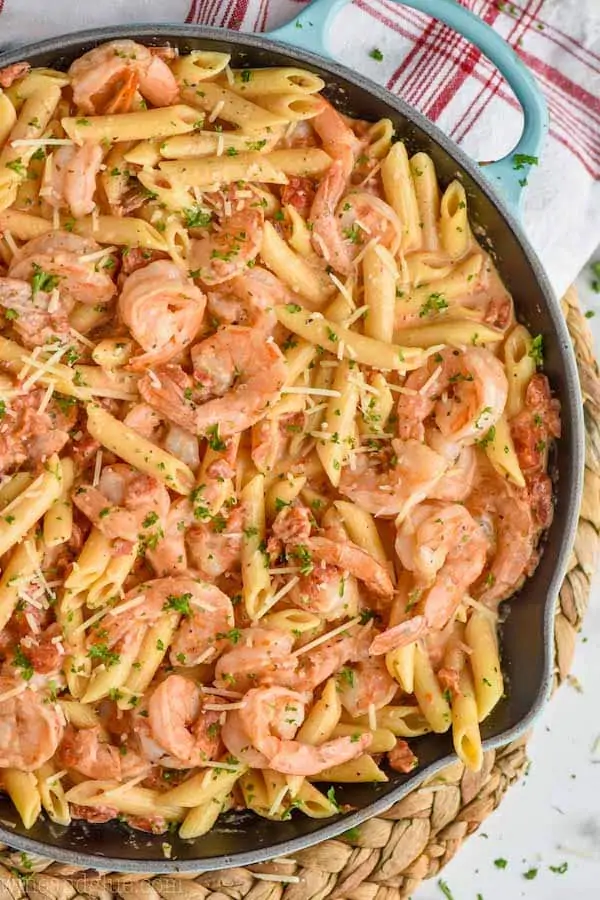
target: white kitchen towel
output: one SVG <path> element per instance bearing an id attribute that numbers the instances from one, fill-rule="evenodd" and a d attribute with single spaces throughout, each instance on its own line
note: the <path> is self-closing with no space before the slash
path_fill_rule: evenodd
<path id="1" fill-rule="evenodd" d="M 525 227 L 560 296 L 600 243 L 600 0 L 522 0 L 512 3 L 495 0 L 460 0 L 501 34 L 536 75 L 546 96 L 551 116 L 550 133 L 537 167 L 531 172 L 525 208 Z M 333 48 L 339 60 L 389 88 L 424 113 L 477 160 L 500 157 L 515 144 L 521 125 L 521 111 L 502 77 L 484 56 L 443 24 L 392 0 L 356 0 L 338 16 L 333 31 Z M 94 0 L 0 0 L 0 48 L 90 27 L 141 22 L 183 22 L 227 27 L 247 31 L 267 31 L 284 23 L 303 9 L 303 0 Z"/>

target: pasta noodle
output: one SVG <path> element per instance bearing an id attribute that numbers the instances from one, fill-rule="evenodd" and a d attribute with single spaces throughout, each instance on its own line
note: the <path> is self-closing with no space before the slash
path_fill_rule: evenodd
<path id="1" fill-rule="evenodd" d="M 393 120 L 353 121 L 324 98 L 325 79 L 298 66 L 231 68 L 229 53 L 146 46 L 126 38 L 93 47 L 64 72 L 18 65 L 1 71 L 0 110 L 0 626 L 0 781 L 27 830 L 44 814 L 55 826 L 118 817 L 122 827 L 201 840 L 229 809 L 263 817 L 284 833 L 289 819 L 333 817 L 341 812 L 328 783 L 383 784 L 430 762 L 420 736 L 446 733 L 463 765 L 476 772 L 483 762 L 480 725 L 504 698 L 496 612 L 533 570 L 553 509 L 548 462 L 561 429 L 559 407 L 543 369 L 543 339 L 516 322 L 512 299 L 471 225 L 465 187 L 416 145 L 396 140 Z"/>

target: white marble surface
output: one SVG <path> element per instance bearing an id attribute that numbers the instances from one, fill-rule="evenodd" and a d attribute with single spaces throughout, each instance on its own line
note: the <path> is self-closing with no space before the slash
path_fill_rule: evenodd
<path id="1" fill-rule="evenodd" d="M 536 727 L 529 748 L 531 765 L 527 776 L 509 791 L 498 811 L 466 842 L 458 855 L 444 870 L 440 880 L 427 881 L 414 895 L 414 900 L 443 900 L 444 896 L 458 900 L 561 900 L 599 900 L 600 889 L 600 580 L 597 576 L 576 654 L 573 672 L 581 688 L 566 684 L 547 707 Z M 587 266 L 578 282 L 583 306 L 597 314 L 589 320 L 600 353 L 600 295 L 591 290 L 591 272 Z M 552 872 L 549 867 L 562 867 L 567 863 L 564 874 Z M 495 864 L 496 860 L 507 860 L 504 869 Z M 594 259 L 600 260 L 600 248 Z"/>

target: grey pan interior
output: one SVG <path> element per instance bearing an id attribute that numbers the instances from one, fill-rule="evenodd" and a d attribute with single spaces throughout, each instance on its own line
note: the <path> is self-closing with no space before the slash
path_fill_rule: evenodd
<path id="1" fill-rule="evenodd" d="M 284 48 L 262 37 L 192 26 L 162 25 L 96 30 L 40 43 L 0 56 L 0 66 L 26 58 L 34 65 L 64 69 L 78 56 L 103 41 L 126 36 L 148 44 L 171 44 L 184 52 L 198 48 L 231 52 L 234 66 L 304 65 L 326 80 L 328 96 L 345 112 L 371 121 L 387 115 L 412 151 L 422 150 L 431 154 L 443 184 L 459 176 L 467 191 L 473 222 L 485 232 L 494 252 L 503 279 L 514 296 L 519 317 L 534 333 L 544 334 L 547 375 L 562 405 L 563 432 L 553 463 L 556 480 L 556 510 L 539 567 L 514 600 L 502 631 L 503 660 L 508 682 L 507 697 L 482 727 L 486 749 L 502 745 L 528 729 L 550 692 L 553 649 L 552 621 L 555 599 L 562 580 L 575 529 L 583 469 L 583 425 L 577 374 L 566 326 L 542 268 L 516 220 L 500 202 L 478 168 L 446 136 L 405 103 L 349 70 L 306 53 Z M 389 807 L 431 774 L 453 760 L 451 738 L 446 736 L 425 736 L 414 743 L 421 765 L 408 777 L 391 772 L 388 784 L 335 786 L 339 802 L 353 806 L 355 811 L 324 822 L 295 814 L 290 822 L 275 823 L 247 814 L 227 814 L 207 836 L 188 842 L 173 838 L 173 859 L 165 860 L 162 848 L 164 837 L 133 833 L 119 824 L 93 825 L 77 823 L 66 829 L 42 819 L 28 832 L 18 823 L 14 829 L 0 827 L 0 839 L 20 849 L 41 853 L 77 865 L 121 870 L 161 872 L 219 868 L 252 863 L 276 855 L 286 855 L 340 833 Z M 17 819 L 9 801 L 1 799 L 0 823 Z"/>

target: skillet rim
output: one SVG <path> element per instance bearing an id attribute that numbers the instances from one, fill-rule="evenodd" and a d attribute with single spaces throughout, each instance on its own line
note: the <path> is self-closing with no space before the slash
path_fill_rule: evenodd
<path id="1" fill-rule="evenodd" d="M 584 422 L 578 373 L 570 336 L 560 306 L 541 263 L 514 213 L 482 172 L 478 164 L 421 113 L 383 87 L 339 63 L 259 34 L 180 23 L 139 23 L 83 30 L 16 47 L 0 53 L 0 67 L 50 52 L 64 53 L 91 42 L 97 43 L 122 38 L 145 40 L 153 43 L 160 40 L 183 41 L 187 38 L 200 38 L 275 52 L 296 62 L 317 66 L 373 96 L 420 129 L 471 178 L 496 209 L 518 243 L 540 289 L 551 323 L 565 375 L 564 398 L 572 415 L 570 472 L 560 476 L 570 480 L 566 513 L 560 524 L 561 548 L 555 560 L 544 604 L 542 645 L 544 651 L 543 672 L 539 689 L 528 713 L 513 727 L 483 741 L 483 750 L 491 750 L 515 740 L 528 730 L 541 712 L 551 692 L 552 682 L 555 601 L 565 576 L 569 557 L 575 536 L 583 487 L 585 449 Z M 63 849 L 51 843 L 14 833 L 0 824 L 0 839 L 16 849 L 44 855 L 50 850 L 53 859 L 86 868 L 136 873 L 204 872 L 237 866 L 246 866 L 304 849 L 333 838 L 375 816 L 382 814 L 425 780 L 457 760 L 452 752 L 431 763 L 381 797 L 355 812 L 341 815 L 311 833 L 250 851 L 195 860 L 134 860 Z"/>

